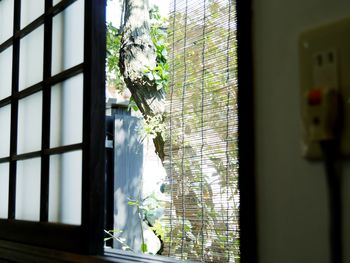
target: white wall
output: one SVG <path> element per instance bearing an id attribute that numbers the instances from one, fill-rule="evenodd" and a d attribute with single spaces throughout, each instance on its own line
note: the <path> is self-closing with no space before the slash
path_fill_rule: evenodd
<path id="1" fill-rule="evenodd" d="M 329 1 L 321 0 L 255 0 L 253 5 L 254 45 L 254 56 L 256 112 L 256 154 L 258 218 L 258 242 L 260 263 L 295 263 L 330 262 L 328 240 L 328 217 L 327 190 L 323 168 L 321 164 L 310 163 L 302 159 L 300 153 L 300 130 L 298 54 L 297 44 L 298 36 L 303 30 L 329 21 L 333 21 L 350 15 L 350 1 L 342 0 Z M 348 163 L 343 172 L 343 194 L 344 218 L 344 240 L 345 262 L 350 262 L 350 225 L 350 166 Z"/>

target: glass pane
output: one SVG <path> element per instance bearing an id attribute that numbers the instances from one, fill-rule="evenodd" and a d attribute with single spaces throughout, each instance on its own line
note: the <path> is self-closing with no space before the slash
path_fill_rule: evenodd
<path id="1" fill-rule="evenodd" d="M 19 90 L 22 90 L 32 85 L 42 81 L 43 71 L 43 35 L 44 29 L 42 25 L 40 27 L 25 37 L 21 40 L 20 53 L 20 61 L 19 84 Z"/>
<path id="2" fill-rule="evenodd" d="M 0 158 L 4 157 L 8 157 L 10 152 L 10 134 L 11 114 L 11 106 L 9 105 L 4 107 L 0 108 L 0 125 L 1 129 L 0 144 Z"/>
<path id="3" fill-rule="evenodd" d="M 84 48 L 84 1 L 78 0 L 64 11 L 57 15 L 53 19 L 53 39 L 52 70 L 52 74 L 54 75 L 64 70 L 83 62 Z"/>
<path id="4" fill-rule="evenodd" d="M 37 151 L 41 149 L 41 143 L 42 121 L 42 91 L 34 94 L 19 101 L 18 118 L 18 146 L 17 144 L 19 154 L 27 152 Z"/>
<path id="5" fill-rule="evenodd" d="M 36 158 L 23 161 L 18 161 L 17 164 L 16 192 L 16 214 L 15 218 L 21 220 L 35 221 L 39 221 L 40 217 L 40 174 L 41 158 Z"/>
<path id="6" fill-rule="evenodd" d="M 30 0 L 22 0 L 21 3 L 21 28 L 23 28 L 36 19 L 44 13 L 45 8 L 44 4 L 45 0 L 34 0 L 36 1 Z"/>
<path id="7" fill-rule="evenodd" d="M 50 165 L 49 206 L 49 221 L 62 223 L 80 225 L 81 223 L 81 213 L 82 191 L 82 151 L 76 151 L 74 152 L 67 153 L 60 155 L 55 155 L 50 157 Z"/>
<path id="8" fill-rule="evenodd" d="M 0 44 L 2 43 L 11 37 L 13 33 L 13 23 L 14 5 L 14 1 L 12 0 L 2 0 L 4 1 L 0 1 Z"/>
<path id="9" fill-rule="evenodd" d="M 7 163 L 4 163 L 0 164 L 0 218 L 8 218 L 8 205 L 9 185 L 9 164 Z"/>
<path id="10" fill-rule="evenodd" d="M 83 106 L 83 75 L 81 74 L 56 85 L 52 88 L 51 101 L 51 141 L 50 143 L 51 147 L 55 147 L 82 142 L 82 120 L 83 112 L 82 114 Z"/>
<path id="11" fill-rule="evenodd" d="M 0 100 L 11 95 L 12 74 L 12 45 L 11 47 L 7 49 L 0 53 Z"/>

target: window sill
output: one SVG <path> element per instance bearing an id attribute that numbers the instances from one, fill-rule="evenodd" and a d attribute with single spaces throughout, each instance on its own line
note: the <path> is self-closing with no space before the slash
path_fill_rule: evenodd
<path id="1" fill-rule="evenodd" d="M 114 250 L 110 248 L 105 248 L 105 257 L 100 257 L 109 262 L 134 262 L 151 263 L 155 262 L 164 263 L 168 263 L 191 262 L 189 261 L 182 261 L 170 258 L 163 256 L 155 256 L 149 255 L 137 254 L 130 252 Z"/>
<path id="2" fill-rule="evenodd" d="M 162 263 L 170 263 L 183 262 L 181 261 L 161 256 L 156 256 L 136 254 L 130 252 L 118 251 L 106 247 L 104 256 L 89 256 L 70 253 L 40 247 L 36 247 L 23 244 L 0 240 L 0 262 L 32 263 L 37 262 L 43 262 L 53 263 L 64 262 L 71 263 L 75 262 L 94 263 L 117 262 L 122 263 L 136 262 L 149 263 L 157 262 Z"/>

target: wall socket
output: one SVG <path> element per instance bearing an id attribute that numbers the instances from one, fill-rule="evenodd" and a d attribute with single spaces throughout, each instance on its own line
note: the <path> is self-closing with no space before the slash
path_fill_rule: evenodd
<path id="1" fill-rule="evenodd" d="M 306 94 L 315 88 L 322 87 L 326 87 L 336 89 L 340 95 L 341 122 L 340 141 L 340 151 L 342 156 L 346 158 L 350 158 L 350 18 L 339 21 L 308 30 L 302 33 L 299 40 L 300 70 L 300 77 L 301 85 L 300 96 L 302 129 L 302 155 L 306 158 L 312 160 L 320 160 L 323 156 L 318 142 L 313 141 L 310 137 L 308 130 L 308 113 L 307 109 L 308 105 Z"/>

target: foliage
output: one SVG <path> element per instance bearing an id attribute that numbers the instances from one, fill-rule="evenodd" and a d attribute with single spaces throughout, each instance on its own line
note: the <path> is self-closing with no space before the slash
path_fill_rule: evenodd
<path id="1" fill-rule="evenodd" d="M 139 218 L 139 222 L 141 233 L 141 239 L 142 243 L 141 244 L 141 248 L 140 248 L 142 253 L 146 253 L 148 250 L 147 245 L 145 242 L 144 236 L 143 233 L 143 217 L 142 212 L 143 208 L 142 203 L 140 200 L 130 200 L 128 203 L 129 205 L 134 206 L 137 208 L 137 213 Z"/>
<path id="2" fill-rule="evenodd" d="M 157 220 L 154 225 L 154 226 L 151 227 L 152 231 L 154 231 L 154 232 L 161 240 L 165 240 L 165 230 L 163 226 L 159 220 Z"/>
<path id="3" fill-rule="evenodd" d="M 107 36 L 106 40 L 107 48 L 107 57 L 106 61 L 107 71 L 107 85 L 113 87 L 122 94 L 125 88 L 125 84 L 119 68 L 119 52 L 121 44 L 121 35 L 116 27 L 111 23 L 107 23 Z"/>
<path id="4" fill-rule="evenodd" d="M 139 131 L 142 138 L 142 142 L 145 138 L 149 138 L 152 139 L 156 138 L 157 134 L 161 134 L 163 135 L 166 129 L 166 123 L 164 123 L 163 116 L 159 114 L 158 114 L 154 116 L 149 116 L 145 119 L 141 130 Z"/>
<path id="5" fill-rule="evenodd" d="M 150 9 L 150 14 L 151 24 L 150 33 L 156 50 L 157 58 L 157 66 L 153 69 L 145 69 L 145 75 L 151 80 L 155 80 L 157 85 L 157 89 L 164 89 L 167 91 L 169 79 L 169 70 L 168 59 L 167 34 L 166 30 L 167 24 L 167 19 L 161 16 L 158 8 L 159 7 L 155 6 Z"/>
<path id="6" fill-rule="evenodd" d="M 141 230 L 141 241 L 142 239 L 141 247 L 141 251 L 144 253 L 148 252 L 148 247 L 143 235 L 143 222 L 145 222 L 155 234 L 157 236 L 163 241 L 164 235 L 164 231 L 163 227 L 160 223 L 159 218 L 164 213 L 158 210 L 164 210 L 160 207 L 164 205 L 162 205 L 160 200 L 156 197 L 155 192 L 144 199 L 129 200 L 128 204 L 137 208 L 138 218 L 139 216 L 139 222 Z"/>

